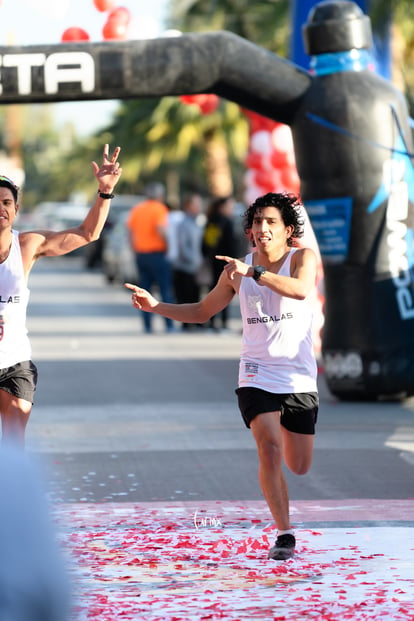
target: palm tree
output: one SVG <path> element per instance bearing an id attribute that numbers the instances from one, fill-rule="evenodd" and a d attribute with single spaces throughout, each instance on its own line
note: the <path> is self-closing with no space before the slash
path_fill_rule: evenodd
<path id="1" fill-rule="evenodd" d="M 209 114 L 202 114 L 197 106 L 183 105 L 179 98 L 165 97 L 159 100 L 144 100 L 122 103 L 114 122 L 107 130 L 116 136 L 115 142 L 123 143 L 125 159 L 129 161 L 123 177 L 132 180 L 132 174 L 152 174 L 163 166 L 167 166 L 166 176 L 171 179 L 172 170 L 191 183 L 182 164 L 186 164 L 186 168 L 205 177 L 208 192 L 216 196 L 224 196 L 237 192 L 244 169 L 243 163 L 248 147 L 248 121 L 236 104 L 222 100 L 217 110 Z M 258 2 L 230 0 L 215 1 L 212 6 L 211 1 L 201 0 L 195 1 L 173 0 L 170 6 L 169 26 L 184 32 L 223 30 L 230 31 L 279 53 L 285 53 L 288 39 L 288 18 L 289 0 L 262 0 Z"/>
<path id="2" fill-rule="evenodd" d="M 111 126 L 107 128 L 112 143 L 122 144 L 125 164 L 124 183 L 137 184 L 137 174 L 144 178 L 156 173 L 167 178 L 174 189 L 170 194 L 179 195 L 177 177 L 184 186 L 202 186 L 200 179 L 206 178 L 206 190 L 215 195 L 231 194 L 235 182 L 238 187 L 238 170 L 243 171 L 243 162 L 248 146 L 248 125 L 244 114 L 236 104 L 222 100 L 218 109 L 211 114 L 203 115 L 196 106 L 184 106 L 178 97 L 165 97 L 160 99 L 147 99 L 123 102 Z M 185 31 L 228 30 L 280 55 L 286 56 L 288 51 L 290 0 L 171 0 L 169 26 Z M 413 60 L 414 20 L 403 19 L 408 16 L 414 16 L 414 3 L 408 0 L 372 0 L 370 6 L 374 29 L 380 30 L 380 25 L 387 23 L 391 8 L 394 22 L 409 44 L 404 46 L 400 61 L 394 61 L 394 66 L 403 69 L 405 87 L 409 90 L 414 78 Z"/>
<path id="3" fill-rule="evenodd" d="M 112 125 L 107 129 L 114 137 L 114 141 L 123 145 L 123 157 L 126 163 L 122 177 L 133 182 L 139 174 L 142 178 L 160 173 L 163 167 L 163 174 L 171 184 L 169 198 L 174 200 L 176 181 L 174 180 L 178 175 L 183 181 L 185 186 L 200 189 L 215 195 L 225 195 L 233 193 L 233 179 L 232 170 L 242 163 L 247 147 L 248 128 L 246 119 L 240 115 L 238 106 L 234 103 L 221 101 L 218 110 L 206 115 L 201 114 L 198 106 L 184 105 L 178 97 L 164 97 L 160 99 L 152 99 L 122 102 Z M 206 175 L 207 180 L 205 189 L 194 177 L 201 178 Z"/>

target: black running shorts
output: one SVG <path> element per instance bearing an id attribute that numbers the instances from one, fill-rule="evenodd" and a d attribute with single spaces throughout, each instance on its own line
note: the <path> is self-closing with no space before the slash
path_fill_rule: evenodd
<path id="1" fill-rule="evenodd" d="M 18 398 L 20 398 L 33 403 L 34 397 L 34 393 L 36 389 L 37 379 L 37 369 L 35 365 L 32 361 L 25 361 L 4 369 L 0 369 L 0 389 Z"/>
<path id="2" fill-rule="evenodd" d="M 311 435 L 315 435 L 315 425 L 317 420 L 319 403 L 318 393 L 313 392 L 309 393 L 275 394 L 255 387 L 242 387 L 235 390 L 238 397 L 239 408 L 246 426 L 250 428 L 251 421 L 259 414 L 270 412 L 281 412 L 281 423 L 287 430 L 298 433 Z"/>

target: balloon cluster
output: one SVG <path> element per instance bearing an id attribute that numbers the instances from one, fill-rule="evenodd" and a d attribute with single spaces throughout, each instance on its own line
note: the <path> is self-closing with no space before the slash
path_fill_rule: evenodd
<path id="1" fill-rule="evenodd" d="M 273 121 L 248 110 L 242 110 L 249 120 L 250 130 L 249 148 L 245 161 L 246 170 L 245 177 L 245 204 L 251 204 L 257 197 L 269 192 L 290 192 L 299 195 L 300 191 L 300 182 L 296 167 L 292 137 L 290 127 Z M 318 260 L 316 289 L 310 301 L 314 309 L 313 338 L 315 352 L 318 356 L 321 351 L 321 333 L 324 322 L 324 294 L 322 261 L 317 241 L 308 216 L 305 209 L 303 209 L 304 227 L 304 236 L 297 241 L 298 246 L 312 248 L 316 254 Z"/>
<path id="2" fill-rule="evenodd" d="M 103 13 L 107 13 L 107 19 L 102 30 L 102 36 L 104 40 L 124 40 L 128 38 L 128 32 L 131 20 L 130 11 L 124 7 L 116 7 L 116 0 L 93 0 L 93 4 L 98 11 Z M 63 32 L 61 39 L 62 42 L 69 42 L 86 41 L 90 40 L 89 34 L 83 29 L 79 27 L 70 27 Z"/>
<path id="3" fill-rule="evenodd" d="M 297 194 L 299 192 L 300 182 L 296 168 L 293 143 L 290 127 L 273 121 L 248 110 L 243 110 L 250 123 L 250 133 L 249 148 L 245 162 L 246 167 L 245 184 L 246 203 L 252 203 L 257 196 L 270 192 L 292 192 Z"/>
<path id="4" fill-rule="evenodd" d="M 186 105 L 194 105 L 198 107 L 202 115 L 209 114 L 213 112 L 218 108 L 220 101 L 219 97 L 214 94 L 196 94 L 194 95 L 184 95 L 180 96 L 181 102 Z"/>

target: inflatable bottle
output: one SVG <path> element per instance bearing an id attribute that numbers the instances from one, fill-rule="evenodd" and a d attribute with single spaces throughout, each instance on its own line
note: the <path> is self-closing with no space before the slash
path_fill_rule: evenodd
<path id="1" fill-rule="evenodd" d="M 325 303 L 325 322 L 322 337 L 322 354 L 328 386 L 332 393 L 341 399 L 369 399 L 402 397 L 414 394 L 414 244 L 414 185 L 412 140 L 409 116 L 404 96 L 391 83 L 372 71 L 370 51 L 372 42 L 370 20 L 353 1 L 320 2 L 311 10 L 303 31 L 306 50 L 311 57 L 312 83 L 304 96 L 300 99 L 291 125 L 297 166 L 301 182 L 301 194 L 318 241 L 324 268 Z"/>

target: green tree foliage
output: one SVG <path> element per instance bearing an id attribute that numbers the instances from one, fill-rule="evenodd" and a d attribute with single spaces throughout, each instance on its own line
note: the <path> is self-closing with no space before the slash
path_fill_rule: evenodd
<path id="1" fill-rule="evenodd" d="M 138 177 L 142 182 L 152 175 L 168 177 L 172 170 L 179 178 L 182 191 L 189 188 L 217 194 L 233 191 L 241 197 L 243 189 L 244 159 L 248 146 L 248 122 L 237 104 L 221 100 L 218 110 L 209 114 L 202 114 L 196 106 L 182 104 L 178 97 L 165 97 L 159 100 L 150 100 L 127 101 L 120 104 L 120 109 L 108 131 L 113 137 L 112 141 L 123 145 L 124 177 L 131 185 Z M 170 5 L 169 26 L 184 32 L 228 30 L 280 54 L 286 54 L 289 31 L 288 16 L 290 3 L 286 0 L 263 0 L 259 2 L 228 0 L 211 2 L 204 0 L 193 1 L 173 0 Z M 228 178 L 223 173 L 225 152 L 227 160 Z"/>
<path id="2" fill-rule="evenodd" d="M 172 27 L 182 31 L 193 32 L 219 30 L 226 30 L 232 32 L 269 50 L 284 56 L 288 56 L 288 45 L 290 33 L 290 4 L 289 0 L 202 0 L 172 0 L 170 20 Z"/>
<path id="3" fill-rule="evenodd" d="M 208 184 L 205 180 L 204 157 L 206 141 L 213 136 L 218 140 L 224 137 L 229 155 L 235 168 L 242 170 L 242 162 L 248 145 L 247 141 L 248 129 L 246 120 L 241 114 L 238 106 L 230 102 L 221 101 L 218 110 L 206 115 L 201 114 L 197 106 L 183 104 L 178 97 L 165 97 L 161 99 L 151 99 L 122 102 L 112 125 L 107 130 L 114 136 L 113 140 L 123 146 L 123 176 L 130 183 L 145 182 L 148 178 L 162 175 L 167 176 L 169 171 L 175 170 L 180 177 L 183 187 L 209 192 Z"/>
<path id="4" fill-rule="evenodd" d="M 244 172 L 244 157 L 248 141 L 248 125 L 243 113 L 236 104 L 222 100 L 217 111 L 203 116 L 195 106 L 183 105 L 178 97 L 122 101 L 109 127 L 84 140 L 54 130 L 46 106 L 25 106 L 22 153 L 26 175 L 25 202 L 29 207 L 43 200 L 66 200 L 74 190 L 84 191 L 89 200 L 93 199 L 96 184 L 91 174 L 89 161 L 101 157 L 102 145 L 107 141 L 111 146 L 122 145 L 121 159 L 124 171 L 118 190 L 127 193 L 140 193 L 146 181 L 152 178 L 169 179 L 174 178 L 180 192 L 190 188 L 205 192 L 210 191 L 211 162 L 206 166 L 205 153 L 214 151 L 210 146 L 216 141 L 218 156 L 222 157 L 223 144 L 226 150 L 235 191 L 241 196 L 242 177 Z M 201 32 L 216 30 L 229 30 L 281 56 L 287 56 L 291 26 L 290 18 L 291 2 L 287 0 L 171 0 L 168 26 L 184 32 Z M 397 30 L 400 53 L 394 55 L 394 72 L 399 71 L 410 102 L 414 87 L 414 2 L 410 0 L 370 0 L 369 13 L 375 29 L 381 32 L 381 27 L 392 16 L 394 38 Z M 5 140 L 7 132 L 4 110 L 0 108 L 1 148 L 7 151 Z"/>
<path id="5" fill-rule="evenodd" d="M 414 116 L 414 3 L 410 0 L 371 0 L 369 4 L 369 13 L 373 26 L 373 30 L 381 36 L 387 36 L 390 32 L 392 58 L 391 77 L 396 86 L 406 94 L 410 110 L 410 116 Z"/>

